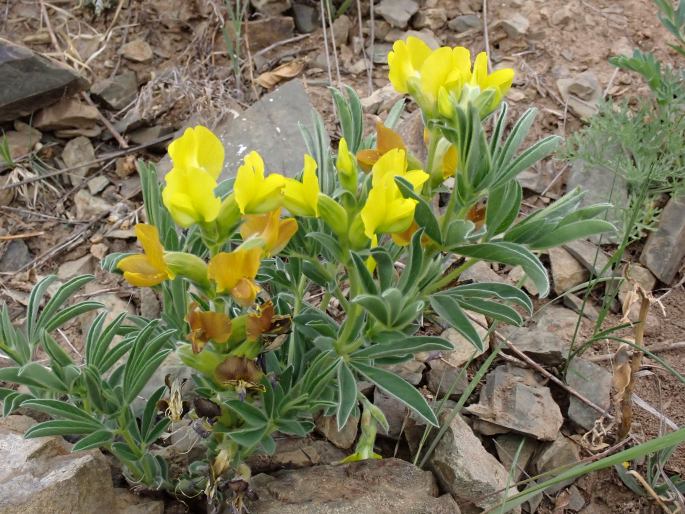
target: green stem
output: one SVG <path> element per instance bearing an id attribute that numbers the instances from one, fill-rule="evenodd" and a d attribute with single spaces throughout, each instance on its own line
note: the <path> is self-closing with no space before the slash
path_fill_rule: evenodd
<path id="1" fill-rule="evenodd" d="M 455 280 L 458 279 L 461 274 L 469 268 L 478 262 L 478 259 L 472 259 L 466 261 L 456 268 L 444 276 L 439 280 L 429 285 L 425 290 L 425 294 L 430 294 L 434 292 L 439 290 L 448 285 Z"/>
<path id="2" fill-rule="evenodd" d="M 306 285 L 306 278 L 303 274 L 299 280 L 296 288 L 295 301 L 292 316 L 293 318 L 297 316 L 301 310 L 303 303 L 304 290 Z M 295 336 L 294 338 L 295 331 L 291 332 L 288 348 L 287 363 L 288 366 L 293 365 L 295 353 Z"/>

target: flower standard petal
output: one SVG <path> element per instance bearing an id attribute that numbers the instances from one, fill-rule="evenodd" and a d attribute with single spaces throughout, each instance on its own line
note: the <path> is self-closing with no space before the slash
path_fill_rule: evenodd
<path id="1" fill-rule="evenodd" d="M 195 138 L 198 151 L 197 161 L 199 166 L 203 168 L 214 180 L 218 180 L 223 168 L 225 153 L 223 145 L 218 137 L 211 131 L 203 126 L 195 126 Z"/>
<path id="2" fill-rule="evenodd" d="M 150 261 L 146 255 L 140 254 L 127 256 L 121 259 L 117 264 L 117 268 L 122 271 L 125 279 L 132 285 L 138 287 L 150 287 L 158 285 L 168 278 L 167 274 L 158 270 Z"/>

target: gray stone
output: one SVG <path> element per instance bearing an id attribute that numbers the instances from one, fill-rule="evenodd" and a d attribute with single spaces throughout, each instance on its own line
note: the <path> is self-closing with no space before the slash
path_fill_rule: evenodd
<path id="1" fill-rule="evenodd" d="M 359 416 L 350 415 L 346 424 L 340 431 L 337 428 L 337 421 L 335 416 L 325 416 L 321 415 L 316 417 L 315 421 L 317 430 L 329 441 L 338 448 L 345 450 L 351 448 L 355 441 L 357 436 L 359 424 Z"/>
<path id="2" fill-rule="evenodd" d="M 474 507 L 486 510 L 496 505 L 500 500 L 517 492 L 516 487 L 510 487 L 507 495 L 497 491 L 507 491 L 508 479 L 508 472 L 483 446 L 481 442 L 461 416 L 457 415 L 449 424 L 448 429 L 436 447 L 429 461 L 429 466 L 434 472 L 442 486 L 456 498 L 460 508 L 467 512 L 473 511 Z M 440 416 L 441 425 L 447 422 L 448 411 Z M 511 512 L 521 512 L 517 509 Z"/>
<path id="3" fill-rule="evenodd" d="M 569 365 L 566 375 L 567 382 L 570 387 L 605 410 L 609 408 L 612 383 L 612 374 L 598 364 L 579 358 L 574 358 Z M 585 430 L 591 430 L 601 414 L 574 396 L 570 396 L 570 402 L 568 412 L 569 418 Z"/>
<path id="4" fill-rule="evenodd" d="M 586 192 L 581 201 L 582 207 L 600 203 L 610 202 L 614 206 L 606 211 L 606 219 L 617 227 L 616 234 L 608 233 L 591 236 L 590 241 L 597 243 L 601 240 L 603 243 L 616 242 L 622 236 L 623 218 L 623 210 L 628 204 L 628 188 L 626 180 L 622 176 L 614 174 L 609 168 L 597 165 L 590 165 L 584 161 L 577 160 L 572 163 L 571 170 L 567 183 L 567 189 L 570 191 L 578 186 Z M 597 144 L 597 151 L 604 153 L 611 150 L 603 149 Z"/>
<path id="5" fill-rule="evenodd" d="M 400 39 L 405 40 L 411 36 L 420 39 L 432 49 L 436 49 L 441 46 L 441 42 L 432 30 L 425 28 L 421 30 L 410 30 L 404 31 L 393 27 L 383 38 L 386 43 L 393 43 Z"/>
<path id="6" fill-rule="evenodd" d="M 396 364 L 387 366 L 388 370 L 399 376 L 411 384 L 416 386 L 421 382 L 425 368 L 424 364 L 414 359 L 409 359 L 411 360 Z"/>
<path id="7" fill-rule="evenodd" d="M 270 16 L 274 16 L 282 14 L 291 7 L 291 0 L 251 0 L 251 3 L 255 9 L 262 13 Z"/>
<path id="8" fill-rule="evenodd" d="M 512 477 L 516 483 L 524 474 L 524 471 L 538 447 L 539 443 L 534 439 L 515 434 L 504 434 L 498 436 L 494 439 L 496 450 L 500 461 L 508 472 L 511 473 L 514 467 Z M 515 461 L 518 452 L 518 457 Z"/>
<path id="9" fill-rule="evenodd" d="M 662 212 L 657 230 L 650 233 L 640 258 L 640 262 L 648 267 L 660 281 L 670 285 L 680 269 L 685 253 L 685 196 L 671 198 Z"/>
<path id="10" fill-rule="evenodd" d="M 300 79 L 294 79 L 281 86 L 273 92 L 263 97 L 236 118 L 228 121 L 214 130 L 225 146 L 225 160 L 221 180 L 234 177 L 245 156 L 253 150 L 259 152 L 265 162 L 265 174 L 272 171 L 294 176 L 303 169 L 303 157 L 307 150 L 298 125 L 300 123 L 311 130 L 311 115 L 314 108 Z M 159 171 L 165 173 L 171 169 L 171 162 L 165 158 L 158 166 Z"/>
<path id="11" fill-rule="evenodd" d="M 110 182 L 108 178 L 102 175 L 98 175 L 88 180 L 87 185 L 88 189 L 92 195 L 96 195 L 100 193 L 108 186 Z"/>
<path id="12" fill-rule="evenodd" d="M 555 470 L 559 473 L 563 471 L 557 468 L 565 467 L 567 470 L 569 465 L 576 464 L 580 459 L 580 454 L 578 446 L 571 440 L 559 433 L 556 439 L 543 448 L 537 459 L 535 464 L 537 473 L 540 474 L 550 472 Z M 569 479 L 546 489 L 547 494 L 553 494 L 563 489 L 572 483 L 574 479 Z"/>
<path id="13" fill-rule="evenodd" d="M 19 239 L 9 241 L 4 252 L 0 258 L 0 272 L 14 272 L 19 270 L 32 261 L 33 257 L 28 247 L 24 241 Z"/>
<path id="14" fill-rule="evenodd" d="M 405 427 L 409 414 L 409 411 L 405 404 L 399 400 L 388 395 L 378 388 L 374 388 L 373 402 L 384 414 L 388 422 L 389 428 L 387 434 L 383 434 L 392 439 L 398 440 Z"/>
<path id="15" fill-rule="evenodd" d="M 382 17 L 393 26 L 399 28 L 406 28 L 409 22 L 409 19 L 418 11 L 419 7 L 418 3 L 413 0 L 381 0 L 380 4 L 376 8 L 376 14 Z"/>
<path id="16" fill-rule="evenodd" d="M 164 514 L 164 502 L 135 495 L 127 489 L 119 488 L 115 488 L 114 491 L 115 498 L 114 509 L 117 514 Z"/>
<path id="17" fill-rule="evenodd" d="M 339 16 L 335 19 L 333 23 L 332 30 L 335 42 L 337 46 L 340 46 L 347 43 L 349 36 L 353 23 L 349 16 L 344 14 Z"/>
<path id="18" fill-rule="evenodd" d="M 578 322 L 578 315 L 569 309 L 560 306 L 550 305 L 538 312 L 535 317 L 536 328 L 542 331 L 549 332 L 562 339 L 568 341 L 572 340 L 576 331 L 576 326 Z"/>
<path id="19" fill-rule="evenodd" d="M 568 251 L 579 263 L 596 276 L 610 277 L 612 272 L 608 267 L 610 259 L 608 255 L 600 248 L 596 245 L 588 241 L 582 240 L 576 240 L 562 245 L 564 249 Z"/>
<path id="20" fill-rule="evenodd" d="M 489 264 L 483 261 L 478 261 L 476 264 L 470 267 L 461 274 L 460 281 L 487 282 L 505 283 L 510 284 L 510 281 L 496 273 Z"/>
<path id="21" fill-rule="evenodd" d="M 346 454 L 342 451 L 326 441 L 307 438 L 297 438 L 287 437 L 276 439 L 276 451 L 272 455 L 264 454 L 256 454 L 248 458 L 247 462 L 253 474 L 268 472 L 283 469 L 298 469 L 311 466 L 335 464 L 345 458 Z"/>
<path id="22" fill-rule="evenodd" d="M 481 324 L 473 323 L 473 326 L 483 342 L 484 350 L 479 350 L 459 332 L 452 328 L 447 329 L 440 336 L 452 343 L 454 347 L 454 351 L 444 352 L 442 357 L 453 366 L 457 367 L 465 365 L 470 360 L 483 354 L 488 346 L 487 335 L 487 330 Z M 475 315 L 483 324 L 487 325 L 485 317 L 479 314 Z"/>
<path id="23" fill-rule="evenodd" d="M 538 296 L 539 292 L 534 282 L 526 275 L 521 266 L 516 266 L 509 272 L 508 277 L 512 283 L 516 284 L 523 280 L 522 286 L 530 295 L 534 296 Z"/>
<path id="24" fill-rule="evenodd" d="M 365 112 L 371 114 L 376 114 L 390 109 L 402 97 L 394 89 L 390 83 L 385 86 L 375 90 L 372 94 L 367 97 L 361 99 L 361 103 Z"/>
<path id="25" fill-rule="evenodd" d="M 162 308 L 161 303 L 155 291 L 151 288 L 139 288 L 140 302 L 140 315 L 145 318 L 151 320 L 159 318 Z"/>
<path id="26" fill-rule="evenodd" d="M 585 301 L 577 295 L 568 292 L 562 299 L 563 304 L 577 314 L 581 314 L 593 322 L 598 319 L 599 313 L 590 300 Z"/>
<path id="27" fill-rule="evenodd" d="M 402 138 L 409 152 L 418 159 L 422 161 L 426 158 L 427 150 L 423 138 L 423 134 L 424 126 L 420 109 L 416 109 L 398 123 L 397 131 Z"/>
<path id="28" fill-rule="evenodd" d="M 549 254 L 554 292 L 558 295 L 560 295 L 573 288 L 589 280 L 589 271 L 583 266 L 565 249 L 559 247 L 549 249 Z"/>
<path id="29" fill-rule="evenodd" d="M 293 11 L 295 27 L 299 33 L 307 34 L 316 31 L 320 26 L 321 22 L 318 9 L 309 5 L 301 3 L 293 3 Z"/>
<path id="30" fill-rule="evenodd" d="M 155 126 L 142 128 L 132 131 L 129 135 L 129 139 L 134 143 L 140 145 L 150 145 L 148 149 L 164 152 L 169 141 L 164 141 L 153 144 L 164 136 L 165 136 L 173 132 L 173 126 L 156 125 Z"/>
<path id="31" fill-rule="evenodd" d="M 149 63 L 153 57 L 153 52 L 151 47 L 144 39 L 135 39 L 125 44 L 120 48 L 120 52 L 123 57 L 131 61 L 141 63 Z"/>
<path id="32" fill-rule="evenodd" d="M 35 421 L 25 416 L 10 416 L 0 421 L 0 496 L 0 514 L 15 514 L 19 512 L 26 514 L 91 514 L 95 512 L 113 512 L 112 506 L 114 498 L 110 469 L 107 461 L 99 450 L 71 453 L 69 445 L 62 439 L 55 437 L 45 437 L 34 439 L 24 439 L 23 434 Z"/>
<path id="33" fill-rule="evenodd" d="M 62 159 L 67 168 L 72 168 L 67 174 L 72 185 L 77 185 L 81 183 L 83 179 L 91 169 L 97 168 L 97 164 L 93 163 L 96 157 L 91 141 L 87 137 L 79 136 L 67 142 L 62 153 Z"/>
<path id="34" fill-rule="evenodd" d="M 62 98 L 76 93 L 88 87 L 87 81 L 68 68 L 41 56 L 24 47 L 0 38 L 0 100 L 0 122 L 10 121 L 25 116 Z"/>
<path id="35" fill-rule="evenodd" d="M 436 8 L 427 8 L 419 10 L 414 17 L 412 21 L 413 26 L 418 29 L 428 28 L 432 30 L 438 30 L 445 26 L 447 22 L 447 13 L 445 9 L 440 7 Z"/>
<path id="36" fill-rule="evenodd" d="M 58 280 L 66 281 L 76 276 L 92 273 L 94 268 L 93 261 L 93 255 L 88 254 L 80 258 L 72 261 L 67 261 L 60 265 L 57 274 Z"/>
<path id="37" fill-rule="evenodd" d="M 283 470 L 270 475 L 260 474 L 253 477 L 251 486 L 259 494 L 259 499 L 248 504 L 250 512 L 261 514 L 459 514 L 459 507 L 449 495 L 438 496 L 438 488 L 433 475 L 399 459 L 391 458 L 380 460 L 368 460 L 340 466 L 317 466 L 294 470 Z"/>
<path id="38" fill-rule="evenodd" d="M 523 36 L 527 33 L 529 26 L 529 22 L 527 18 L 518 12 L 513 12 L 509 14 L 500 22 L 505 33 L 511 38 L 519 38 Z"/>
<path id="39" fill-rule="evenodd" d="M 585 505 L 585 499 L 576 485 L 572 485 L 568 490 L 569 494 L 569 498 L 568 505 L 565 507 L 569 510 L 576 512 L 580 511 Z"/>
<path id="40" fill-rule="evenodd" d="M 639 284 L 645 291 L 650 292 L 653 290 L 656 284 L 656 277 L 646 268 L 637 264 L 631 263 L 624 268 L 623 275 L 626 279 L 621 284 L 619 288 L 619 301 L 624 302 L 629 293 L 632 291 L 635 284 Z"/>
<path id="41" fill-rule="evenodd" d="M 41 132 L 28 125 L 17 120 L 15 123 L 16 130 L 12 130 L 4 132 L 4 137 L 8 147 L 10 156 L 12 160 L 16 160 L 20 157 L 26 155 L 34 149 L 41 140 L 42 136 Z M 12 163 L 5 163 L 4 159 L 0 156 L 0 163 L 10 164 Z"/>
<path id="42" fill-rule="evenodd" d="M 555 439 L 564 419 L 558 406 L 554 401 L 548 388 L 539 384 L 532 371 L 509 365 L 504 365 L 498 367 L 487 375 L 485 386 L 481 389 L 479 403 L 469 406 L 465 410 L 485 421 L 543 440 L 550 441 Z"/>
<path id="43" fill-rule="evenodd" d="M 375 64 L 387 65 L 388 61 L 387 57 L 389 53 L 392 49 L 392 45 L 389 43 L 375 43 L 371 49 L 371 47 L 367 48 L 367 52 L 370 54 L 372 59 Z"/>
<path id="44" fill-rule="evenodd" d="M 93 130 L 98 128 L 96 123 L 99 119 L 99 113 L 96 107 L 80 102 L 76 97 L 64 98 L 64 99 L 37 112 L 33 119 L 33 124 L 36 128 L 48 130 L 73 129 Z"/>
<path id="45" fill-rule="evenodd" d="M 78 219 L 86 220 L 101 216 L 108 212 L 112 209 L 112 205 L 102 198 L 91 195 L 87 190 L 81 189 L 74 197 L 74 201 L 76 209 L 76 215 Z"/>
<path id="46" fill-rule="evenodd" d="M 435 359 L 430 361 L 430 369 L 427 374 L 427 388 L 438 397 L 442 397 L 450 393 L 450 398 L 458 398 L 466 389 L 468 385 L 468 377 L 464 370 L 453 366 L 440 359 Z"/>
<path id="47" fill-rule="evenodd" d="M 124 108 L 136 99 L 137 95 L 138 84 L 135 72 L 129 71 L 116 76 L 96 82 L 91 88 L 91 92 L 95 98 L 99 100 L 110 109 L 118 111 Z"/>
<path id="48" fill-rule="evenodd" d="M 568 103 L 568 106 L 571 111 L 582 119 L 588 119 L 598 113 L 598 105 L 602 95 L 602 91 L 598 81 L 593 72 L 587 71 L 573 78 L 561 78 L 557 80 L 557 86 L 564 101 Z"/>
<path id="49" fill-rule="evenodd" d="M 448 27 L 452 30 L 458 33 L 464 32 L 468 30 L 475 29 L 482 29 L 483 25 L 481 18 L 475 14 L 464 14 L 456 17 L 448 22 Z"/>
<path id="50" fill-rule="evenodd" d="M 543 365 L 555 366 L 561 364 L 567 358 L 570 347 L 570 341 L 560 337 L 556 334 L 535 327 L 531 328 L 525 327 L 507 327 L 502 329 L 503 334 L 521 351 Z"/>

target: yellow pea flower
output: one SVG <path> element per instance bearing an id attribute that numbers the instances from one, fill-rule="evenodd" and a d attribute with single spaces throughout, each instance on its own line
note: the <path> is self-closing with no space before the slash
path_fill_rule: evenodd
<path id="1" fill-rule="evenodd" d="M 417 200 L 403 198 L 393 179 L 393 175 L 387 175 L 383 183 L 373 186 L 369 192 L 366 203 L 361 211 L 361 217 L 364 227 L 364 234 L 372 240 L 375 234 L 403 232 L 412 224 Z"/>
<path id="2" fill-rule="evenodd" d="M 412 184 L 415 191 L 420 192 L 423 184 L 429 179 L 429 175 L 422 170 L 413 170 L 407 171 L 407 159 L 405 150 L 396 148 L 388 151 L 377 160 L 372 169 L 372 187 L 385 183 L 388 176 L 392 177 L 399 176 L 404 178 Z"/>
<path id="3" fill-rule="evenodd" d="M 476 102 L 483 117 L 493 111 L 511 86 L 514 76 L 513 69 L 504 69 L 489 73 L 487 67 L 487 54 L 483 51 L 477 56 L 472 69 L 470 51 L 463 47 L 443 47 L 432 50 L 418 38 L 409 37 L 406 42 L 397 40 L 388 56 L 390 81 L 399 93 L 409 93 L 417 102 L 427 116 L 432 118 L 439 111 L 442 116 L 451 117 L 454 113 L 452 101 L 459 103 Z"/>
<path id="4" fill-rule="evenodd" d="M 225 313 L 200 311 L 197 304 L 193 303 L 190 307 L 187 320 L 191 330 L 189 335 L 194 353 L 200 353 L 207 342 L 211 341 L 222 344 L 227 342 L 231 336 L 232 330 L 231 320 Z"/>
<path id="5" fill-rule="evenodd" d="M 216 283 L 216 290 L 220 293 L 229 293 L 238 304 L 244 307 L 252 305 L 260 288 L 254 280 L 258 271 L 262 252 L 260 247 L 247 250 L 238 250 L 228 253 L 222 252 L 211 258 L 208 267 L 208 278 Z"/>
<path id="6" fill-rule="evenodd" d="M 277 208 L 272 212 L 260 215 L 245 215 L 243 223 L 240 228 L 240 233 L 244 241 L 254 237 L 260 237 L 264 242 L 264 253 L 268 256 L 277 254 L 286 246 L 293 235 L 297 232 L 298 226 L 297 221 L 293 218 L 280 219 L 281 208 Z"/>
<path id="7" fill-rule="evenodd" d="M 376 122 L 376 148 L 360 150 L 357 154 L 357 160 L 363 171 L 369 172 L 380 157 L 393 149 L 399 149 L 406 150 L 404 142 L 398 133 L 380 122 Z"/>
<path id="8" fill-rule="evenodd" d="M 163 202 L 174 220 L 180 226 L 186 228 L 196 223 L 211 222 L 215 220 L 219 212 L 221 201 L 214 193 L 224 160 L 224 148 L 218 137 L 205 127 L 198 126 L 186 129 L 182 136 L 171 143 L 168 150 L 174 167 L 165 177 L 166 185 L 162 193 Z"/>
<path id="9" fill-rule="evenodd" d="M 285 183 L 285 177 L 279 174 L 273 173 L 265 177 L 263 160 L 257 152 L 254 151 L 245 156 L 243 165 L 239 167 L 234 185 L 235 199 L 242 214 L 263 214 L 282 206 L 282 193 Z"/>
<path id="10" fill-rule="evenodd" d="M 144 254 L 133 255 L 125 257 L 118 262 L 117 266 L 123 273 L 125 279 L 131 284 L 138 287 L 151 287 L 159 284 L 168 279 L 172 279 L 176 276 L 169 268 L 164 260 L 164 249 L 160 241 L 158 232 L 155 226 L 147 224 L 136 224 L 135 230 L 138 240 L 143 248 Z"/>
<path id="11" fill-rule="evenodd" d="M 285 207 L 293 214 L 299 216 L 312 216 L 317 217 L 319 214 L 318 203 L 320 191 L 318 177 L 316 172 L 317 168 L 316 161 L 309 155 L 305 153 L 304 160 L 304 167 L 302 177 L 302 182 L 290 178 L 286 179 L 283 191 L 283 202 Z"/>

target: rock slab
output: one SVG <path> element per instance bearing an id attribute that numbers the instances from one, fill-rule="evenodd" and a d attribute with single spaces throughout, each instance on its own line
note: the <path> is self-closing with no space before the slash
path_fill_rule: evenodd
<path id="1" fill-rule="evenodd" d="M 670 199 L 661 214 L 658 229 L 650 233 L 646 244 L 639 260 L 651 270 L 658 279 L 665 283 L 670 285 L 680 269 L 685 253 L 685 196 Z"/>
<path id="2" fill-rule="evenodd" d="M 450 495 L 438 496 L 438 488 L 434 477 L 430 472 L 422 470 L 403 460 L 392 458 L 381 460 L 370 460 L 339 466 L 318 466 L 296 470 L 283 470 L 270 475 L 261 474 L 253 477 L 252 486 L 259 496 L 258 500 L 249 505 L 250 512 L 256 514 L 459 514 L 459 508 Z"/>
<path id="3" fill-rule="evenodd" d="M 571 361 L 566 376 L 568 385 L 603 409 L 608 409 L 610 405 L 610 396 L 612 384 L 612 375 L 604 368 L 592 362 L 580 358 L 576 358 Z M 570 396 L 570 401 L 568 413 L 571 420 L 587 431 L 592 429 L 596 420 L 600 417 L 601 413 L 582 402 L 574 396 Z"/>
<path id="4" fill-rule="evenodd" d="M 0 38 L 0 103 L 0 122 L 10 121 L 20 117 L 25 116 L 62 98 L 84 89 L 88 86 L 87 81 L 69 69 L 63 66 L 36 54 L 27 48 Z"/>
<path id="5" fill-rule="evenodd" d="M 481 389 L 479 403 L 469 406 L 465 410 L 483 420 L 519 433 L 531 436 L 539 440 L 554 441 L 563 422 L 563 417 L 548 388 L 539 384 L 532 371 L 506 364 L 498 367 L 487 375 L 485 386 Z"/>

